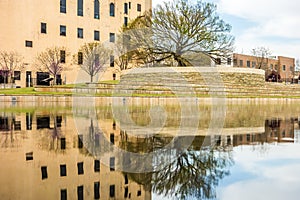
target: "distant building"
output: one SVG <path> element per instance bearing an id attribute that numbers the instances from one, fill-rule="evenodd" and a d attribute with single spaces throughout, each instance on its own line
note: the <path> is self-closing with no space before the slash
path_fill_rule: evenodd
<path id="1" fill-rule="evenodd" d="M 295 59 L 293 58 L 281 56 L 275 57 L 264 58 L 263 61 L 261 58 L 249 55 L 240 54 L 234 53 L 233 56 L 233 64 L 232 62 L 233 67 L 237 67 L 254 68 L 261 69 L 265 70 L 266 74 L 266 81 L 273 81 L 271 82 L 284 81 L 291 82 L 295 74 Z"/>
<path id="2" fill-rule="evenodd" d="M 53 0 L 49 1 L 43 0 L 33 0 L 11 1 L 5 0 L 0 2 L 0 25 L 1 29 L 0 34 L 0 51 L 16 51 L 25 58 L 25 63 L 26 69 L 21 72 L 19 71 L 15 72 L 15 82 L 17 86 L 26 87 L 39 83 L 38 79 L 46 79 L 50 75 L 44 72 L 37 71 L 33 65 L 38 54 L 48 48 L 56 46 L 64 46 L 70 52 L 70 56 L 66 56 L 66 52 L 61 52 L 61 60 L 63 60 L 67 69 L 57 76 L 57 80 L 61 83 L 74 83 L 78 76 L 79 66 L 75 64 L 73 55 L 77 55 L 79 49 L 83 44 L 96 41 L 105 42 L 115 42 L 118 34 L 122 26 L 152 8 L 152 0 L 60 0 Z M 104 74 L 103 79 L 112 80 L 118 77 L 117 71 L 114 66 L 112 58 L 112 62 L 108 64 L 108 69 L 106 74 Z M 6 81 L 0 74 L 0 84 Z"/>

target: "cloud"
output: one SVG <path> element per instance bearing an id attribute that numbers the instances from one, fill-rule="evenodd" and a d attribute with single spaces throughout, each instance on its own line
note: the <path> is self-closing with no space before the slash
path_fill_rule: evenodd
<path id="1" fill-rule="evenodd" d="M 273 54 L 294 57 L 300 57 L 300 1 L 296 0 L 275 0 L 211 0 L 210 2 L 216 3 L 218 6 L 218 11 L 221 15 L 221 17 L 226 16 L 230 16 L 230 20 L 224 20 L 233 26 L 233 33 L 236 38 L 236 52 L 250 54 L 252 49 L 262 45 L 272 50 Z M 153 0 L 153 7 L 162 2 L 169 1 L 173 0 Z"/>
<path id="2" fill-rule="evenodd" d="M 237 49 L 250 49 L 263 45 L 267 46 L 276 53 L 284 55 L 297 57 L 300 47 L 299 45 L 300 41 L 300 1 L 294 0 L 285 1 L 281 0 L 274 1 L 268 0 L 220 0 L 217 1 L 218 7 L 218 11 L 222 14 L 229 15 L 244 20 L 246 23 L 251 22 L 252 26 L 236 32 L 236 41 Z M 240 27 L 234 27 L 237 29 Z"/>
<path id="3" fill-rule="evenodd" d="M 251 147 L 245 147 L 241 150 L 236 150 L 235 155 L 235 171 L 230 172 L 233 177 L 239 175 L 239 180 L 219 189 L 218 190 L 218 199 L 227 200 L 254 200 L 252 199 L 261 200 L 267 199 L 278 200 L 284 199 L 295 200 L 299 199 L 300 183 L 300 170 L 299 172 L 300 164 L 300 154 L 298 150 L 300 146 L 297 144 L 290 144 L 292 145 L 277 146 L 267 145 L 267 151 L 263 154 L 256 153 Z M 248 174 L 247 177 L 243 177 L 243 174 Z"/>

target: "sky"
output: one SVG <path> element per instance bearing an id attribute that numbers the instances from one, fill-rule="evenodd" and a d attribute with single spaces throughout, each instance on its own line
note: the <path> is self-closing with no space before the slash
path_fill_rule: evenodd
<path id="1" fill-rule="evenodd" d="M 221 18 L 232 26 L 231 34 L 235 36 L 235 53 L 251 54 L 251 50 L 257 47 L 266 47 L 270 49 L 273 56 L 285 56 L 289 57 L 300 58 L 300 1 L 296 0 L 217 0 L 208 0 L 205 2 L 214 2 L 217 6 L 217 12 Z M 153 0 L 153 8 L 159 3 L 165 1 L 173 1 L 171 0 Z"/>

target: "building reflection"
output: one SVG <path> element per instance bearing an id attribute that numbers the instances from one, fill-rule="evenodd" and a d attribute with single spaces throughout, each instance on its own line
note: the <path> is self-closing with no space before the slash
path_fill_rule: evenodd
<path id="1" fill-rule="evenodd" d="M 118 162 L 114 157 L 110 158 L 111 162 L 111 166 L 103 165 L 98 158 L 94 158 L 85 146 L 88 142 L 92 141 L 95 151 L 101 147 L 101 140 L 105 139 L 102 133 L 92 126 L 94 122 L 89 120 L 90 124 L 87 127 L 87 134 L 83 133 L 78 135 L 75 126 L 72 116 L 61 113 L 20 113 L 8 114 L 2 113 L 0 119 L 0 137 L 1 147 L 0 151 L 2 162 L 0 169 L 1 183 L 4 187 L 0 189 L 1 198 L 6 199 L 126 199 L 151 199 L 151 192 L 146 190 L 143 186 L 131 180 L 121 172 L 115 170 L 114 164 Z M 111 136 L 111 142 L 115 138 Z"/>
<path id="2" fill-rule="evenodd" d="M 129 152 L 133 152 L 142 154 L 152 152 L 169 144 L 175 139 L 172 135 L 155 135 L 144 137 L 120 128 L 120 124 L 115 121 L 110 113 L 103 113 L 97 120 L 84 116 L 75 122 L 72 115 L 66 112 L 46 112 L 8 113 L 0 113 L 0 152 L 3 163 L 0 167 L 1 184 L 6 187 L 0 188 L 0 193 L 3 199 L 152 199 L 152 192 L 167 196 L 176 196 L 183 199 L 193 195 L 198 198 L 211 199 L 215 198 L 215 191 L 219 181 L 229 174 L 229 169 L 233 162 L 230 151 L 235 147 L 242 145 L 258 145 L 266 143 L 275 143 L 294 142 L 294 132 L 298 126 L 298 118 L 272 118 L 264 120 L 264 126 L 253 132 L 244 131 L 252 129 L 238 129 L 241 127 L 228 127 L 223 135 L 205 136 L 196 136 L 188 149 L 181 153 L 174 147 L 170 152 L 166 152 L 158 159 L 153 157 L 152 163 L 154 172 L 144 173 L 128 173 L 115 170 L 122 165 L 133 165 L 137 168 L 143 167 L 143 163 L 136 164 L 128 158 L 117 157 L 113 154 L 103 155 L 102 152 L 108 152 L 114 145 Z M 168 160 L 167 156 L 176 154 L 181 155 L 170 162 L 162 169 L 155 169 L 157 163 Z M 107 157 L 109 165 L 102 164 L 101 159 Z M 85 124 L 79 127 L 75 123 Z"/>

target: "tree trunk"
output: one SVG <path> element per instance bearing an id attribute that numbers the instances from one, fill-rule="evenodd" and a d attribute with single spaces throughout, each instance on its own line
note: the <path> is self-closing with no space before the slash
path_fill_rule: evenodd
<path id="1" fill-rule="evenodd" d="M 54 85 L 56 85 L 56 75 L 54 75 L 53 84 Z"/>
<path id="2" fill-rule="evenodd" d="M 93 82 L 93 75 L 90 75 L 90 80 L 92 84 Z"/>

